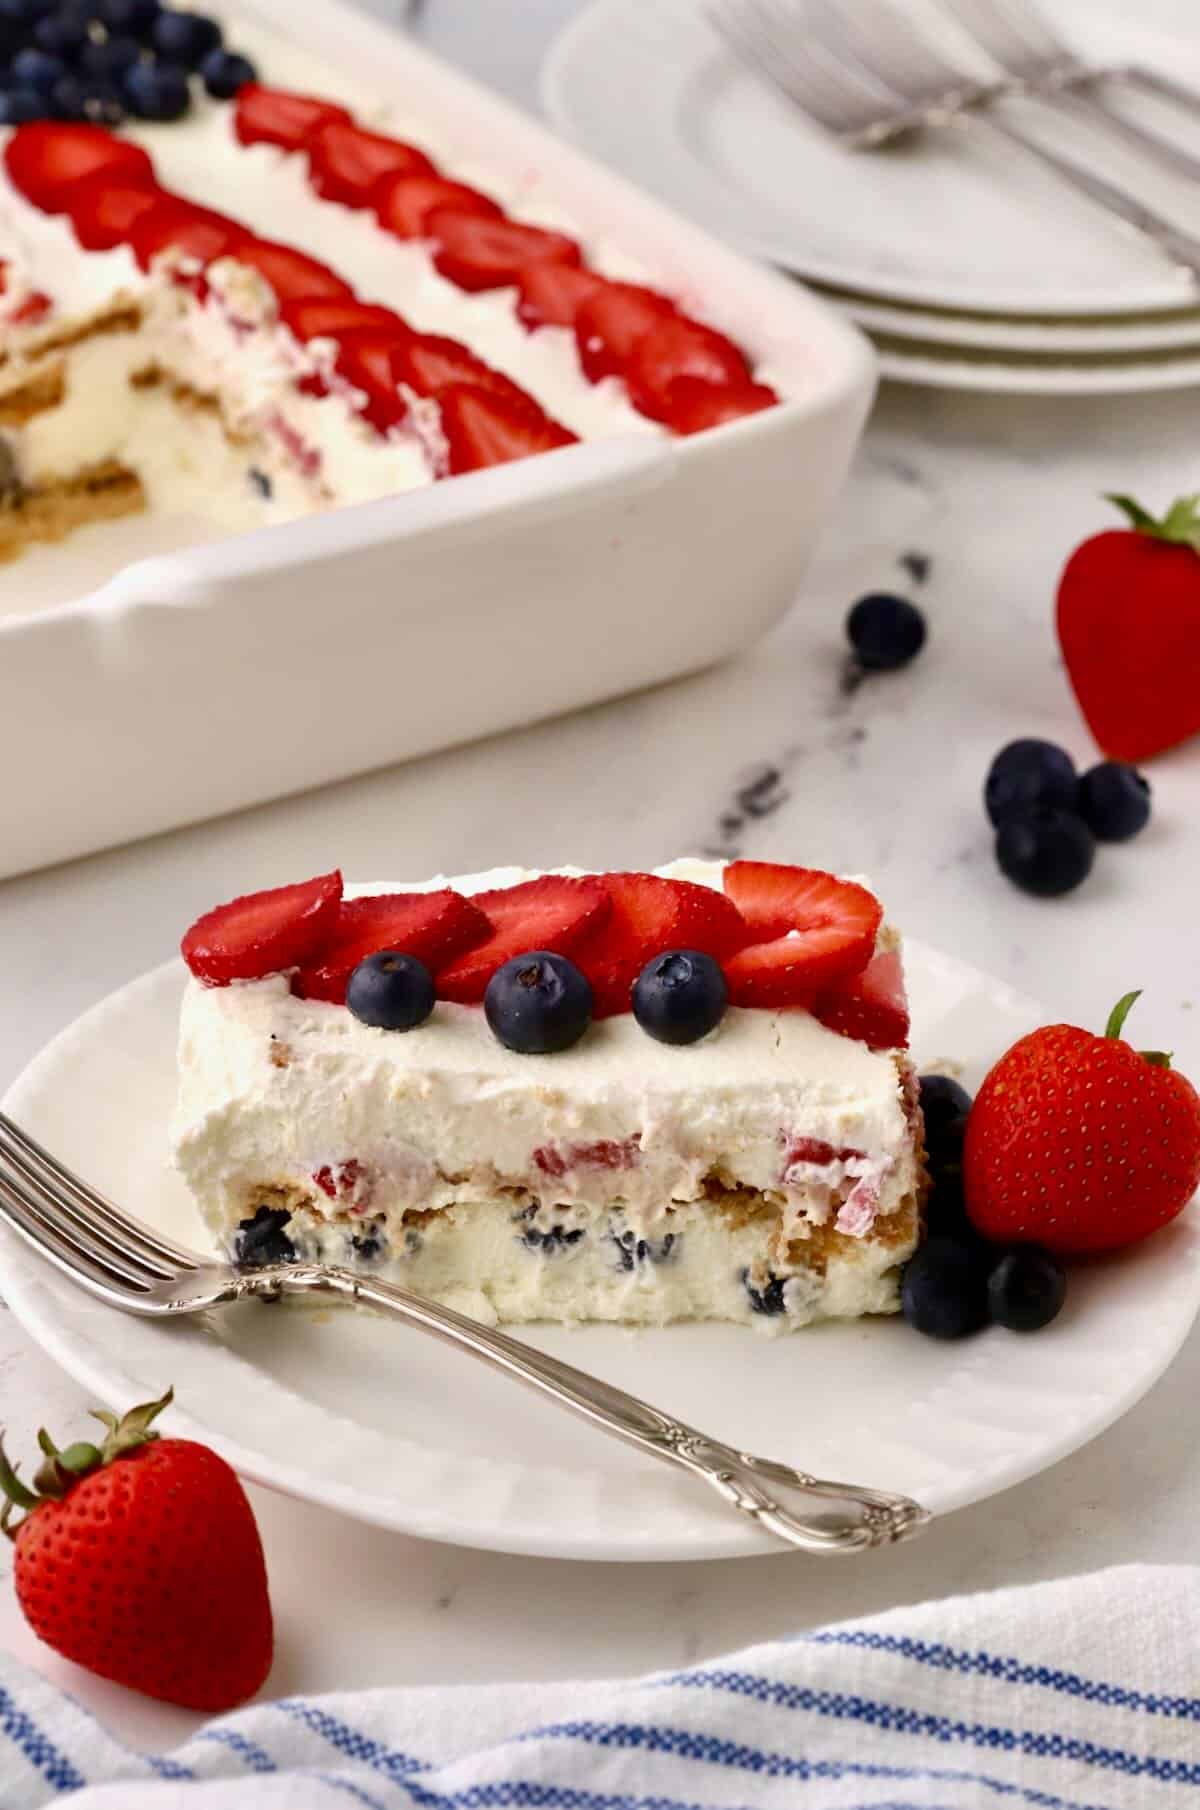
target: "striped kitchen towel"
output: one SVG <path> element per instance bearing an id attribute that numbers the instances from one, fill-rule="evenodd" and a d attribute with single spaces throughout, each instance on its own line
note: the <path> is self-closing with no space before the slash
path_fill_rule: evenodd
<path id="1" fill-rule="evenodd" d="M 1079 1578 L 907 1608 L 744 1651 L 674 1673 L 627 1681 L 399 1689 L 259 1703 L 204 1725 L 171 1754 L 146 1757 L 122 1746 L 75 1702 L 11 1661 L 0 1660 L 0 1807 L 25 1810 L 67 1799 L 74 1810 L 502 1810 L 974 1810 L 1148 1810 L 1200 1802 L 1200 1568 L 1130 1567 Z"/>

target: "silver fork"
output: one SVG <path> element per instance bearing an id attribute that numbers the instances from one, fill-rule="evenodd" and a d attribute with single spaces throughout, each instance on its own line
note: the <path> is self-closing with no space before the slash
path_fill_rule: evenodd
<path id="1" fill-rule="evenodd" d="M 1056 80 L 1068 85 L 1089 85 L 1110 81 L 1131 85 L 1157 97 L 1167 99 L 1194 114 L 1200 111 L 1200 92 L 1158 71 L 1139 64 L 1100 65 L 1087 63 L 1073 48 L 1054 32 L 1042 14 L 1030 0 L 1000 0 L 1000 6 L 1009 30 L 1017 34 L 1024 44 L 1026 50 L 1040 58 L 1048 74 L 1052 72 Z"/>
<path id="2" fill-rule="evenodd" d="M 1147 154 L 1172 171 L 1191 180 L 1200 179 L 1200 158 L 1120 112 L 1100 89 L 1098 72 L 1078 60 L 1053 38 L 1040 42 L 1035 14 L 1033 34 L 1016 24 L 1003 0 L 939 0 L 943 11 L 963 28 L 1005 76 L 1013 78 L 1023 95 L 1071 114 L 1104 131 L 1117 140 Z"/>
<path id="3" fill-rule="evenodd" d="M 844 145 L 857 150 L 877 149 L 922 129 L 952 127 L 988 132 L 1023 150 L 1074 190 L 1155 245 L 1194 286 L 1200 282 L 1200 241 L 1126 190 L 1048 146 L 1002 113 L 996 104 L 1015 91 L 1011 83 L 982 83 L 915 34 L 911 20 L 882 0 L 710 0 L 709 18 L 738 58 Z"/>
<path id="4" fill-rule="evenodd" d="M 319 1298 L 377 1309 L 465 1351 L 636 1448 L 705 1482 L 738 1512 L 791 1546 L 815 1553 L 846 1553 L 883 1545 L 914 1534 L 930 1520 L 929 1513 L 905 1496 L 818 1479 L 791 1467 L 732 1448 L 612 1385 L 409 1291 L 338 1267 L 301 1263 L 245 1267 L 214 1262 L 187 1250 L 125 1213 L 76 1175 L 4 1114 L 0 1112 L 0 1219 L 43 1258 L 97 1299 L 123 1311 L 168 1321 L 246 1299 L 275 1301 L 290 1296 Z M 806 1514 L 790 1508 L 776 1496 L 780 1487 L 806 1501 Z"/>

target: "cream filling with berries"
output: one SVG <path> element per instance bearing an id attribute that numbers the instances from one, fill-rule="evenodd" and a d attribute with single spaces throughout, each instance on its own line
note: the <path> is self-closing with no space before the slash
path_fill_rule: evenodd
<path id="1" fill-rule="evenodd" d="M 595 1023 L 574 1047 L 551 1057 L 518 1056 L 495 1041 L 480 1008 L 441 1003 L 420 1029 L 400 1034 L 362 1025 L 345 1007 L 294 998 L 286 975 L 217 989 L 190 981 L 182 1010 L 174 1155 L 216 1237 L 232 1251 L 241 1239 L 283 1237 L 294 1254 L 362 1264 L 447 1300 L 464 1294 L 504 1319 L 741 1319 L 775 1329 L 825 1315 L 889 1311 L 896 1306 L 896 1271 L 915 1243 L 922 1176 L 911 1068 L 901 1052 L 879 1052 L 829 1030 L 805 1012 L 730 1009 L 714 1033 L 690 1047 L 657 1044 L 628 1013 Z M 468 894 L 535 877 L 515 868 L 425 886 L 451 885 Z M 721 865 L 684 860 L 658 872 L 720 888 Z"/>

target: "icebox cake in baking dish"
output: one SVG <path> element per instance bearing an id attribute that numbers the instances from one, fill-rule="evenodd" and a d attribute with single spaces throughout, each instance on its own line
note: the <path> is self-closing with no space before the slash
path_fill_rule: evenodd
<path id="1" fill-rule="evenodd" d="M 66 75 L 80 118 L 25 117 L 58 106 L 31 89 L 0 141 L 0 555 L 144 508 L 165 516 L 199 514 L 231 531 L 388 495 L 600 435 L 692 435 L 773 406 L 779 397 L 752 354 L 704 319 L 703 297 L 671 296 L 613 245 L 594 245 L 554 208 L 551 178 L 465 166 L 420 113 L 421 96 L 392 93 L 384 106 L 273 84 L 270 40 L 252 66 L 202 36 L 184 56 L 188 14 L 163 11 L 154 0 L 96 0 Z M 82 98 L 83 70 L 134 57 Z M 127 16 L 145 26 L 138 41 L 104 21 Z M 183 57 L 182 90 L 172 87 L 167 51 Z"/>
<path id="2" fill-rule="evenodd" d="M 895 1311 L 900 1270 L 918 1240 L 926 1172 L 898 937 L 865 884 L 778 863 L 682 861 L 651 874 L 530 874 L 518 869 L 345 896 L 338 872 L 217 907 L 188 930 L 182 949 L 192 973 L 182 1008 L 174 1156 L 221 1248 L 243 1264 L 322 1261 L 366 1270 L 488 1319 L 650 1323 L 716 1318 L 783 1332 L 815 1320 Z"/>

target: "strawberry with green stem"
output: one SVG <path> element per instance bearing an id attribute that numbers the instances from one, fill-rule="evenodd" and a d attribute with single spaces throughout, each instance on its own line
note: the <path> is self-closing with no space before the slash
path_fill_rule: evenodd
<path id="1" fill-rule="evenodd" d="M 1057 629 L 1064 660 L 1078 703 L 1099 746 L 1111 758 L 1132 762 L 1148 759 L 1200 732 L 1200 494 L 1178 499 L 1161 519 L 1153 517 L 1132 497 L 1114 494 L 1108 499 L 1124 512 L 1131 525 L 1094 535 L 1076 550 L 1062 573 L 1057 600 Z"/>
<path id="2" fill-rule="evenodd" d="M 199 1443 L 161 1436 L 152 1424 L 173 1398 L 170 1391 L 118 1417 L 96 1411 L 107 1432 L 100 1445 L 80 1440 L 60 1450 L 43 1428 L 37 1435 L 43 1459 L 29 1486 L 0 1449 L 0 1489 L 6 1500 L 0 1523 L 15 1543 L 14 1580 L 20 1607 L 35 1633 L 62 1656 L 110 1680 L 187 1708 L 211 1712 L 230 1709 L 257 1691 L 269 1672 L 273 1654 L 273 1627 L 262 1547 L 249 1503 L 234 1472 L 223 1459 Z"/>
<path id="3" fill-rule="evenodd" d="M 1034 1243 L 1058 1255 L 1080 1255 L 1116 1249 L 1137 1242 L 1166 1225 L 1182 1211 L 1200 1184 L 1200 1096 L 1163 1051 L 1140 1052 L 1122 1038 L 1125 1021 L 1140 992 L 1127 993 L 1111 1012 L 1103 1037 L 1066 1023 L 1044 1027 L 1019 1040 L 995 1065 L 980 1088 L 968 1118 L 962 1161 L 968 1215 L 977 1232 L 995 1244 Z"/>

